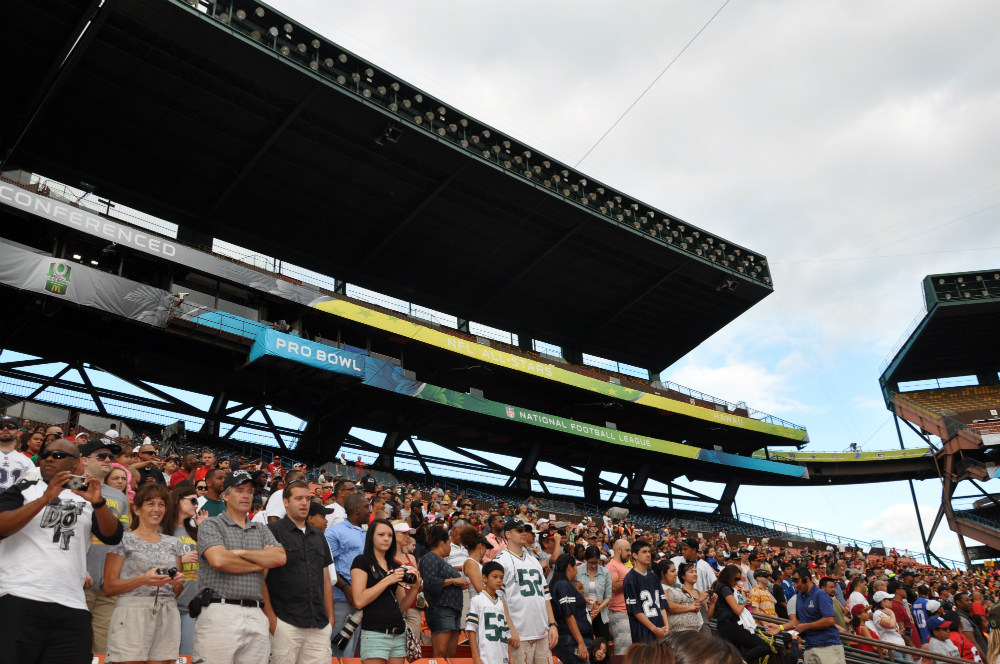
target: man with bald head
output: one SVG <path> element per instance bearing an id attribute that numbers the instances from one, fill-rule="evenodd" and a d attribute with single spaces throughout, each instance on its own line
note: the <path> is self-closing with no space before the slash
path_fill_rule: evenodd
<path id="1" fill-rule="evenodd" d="M 607 569 L 610 574 L 612 583 L 612 596 L 608 606 L 609 612 L 609 627 L 614 644 L 614 655 L 623 655 L 625 651 L 632 642 L 630 626 L 623 589 L 624 577 L 632 570 L 627 566 L 631 553 L 631 546 L 625 539 L 619 539 L 614 543 L 612 560 L 607 564 Z"/>
<path id="2" fill-rule="evenodd" d="M 0 660 L 20 663 L 89 661 L 92 655 L 92 626 L 84 591 L 86 575 L 86 554 L 93 533 L 103 544 L 116 545 L 121 541 L 124 531 L 121 523 L 107 506 L 101 492 L 101 482 L 95 477 L 87 478 L 81 488 L 72 491 L 65 486 L 73 475 L 80 475 L 83 469 L 80 451 L 72 442 L 60 438 L 45 440 L 38 456 L 38 468 L 41 479 L 20 480 L 0 495 L 0 537 L 5 538 L 0 550 L 0 611 L 5 618 L 0 623 L 0 640 L 5 646 Z"/>

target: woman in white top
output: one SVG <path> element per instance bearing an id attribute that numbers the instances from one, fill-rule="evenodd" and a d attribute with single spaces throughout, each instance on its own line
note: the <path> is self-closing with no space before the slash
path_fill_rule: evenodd
<path id="1" fill-rule="evenodd" d="M 595 637 L 608 639 L 610 635 L 609 621 L 610 621 L 608 606 L 612 595 L 612 583 L 610 573 L 601 563 L 601 550 L 595 546 L 588 546 L 584 553 L 585 567 L 578 567 L 576 580 L 582 583 L 584 590 L 584 595 L 587 600 L 594 600 L 588 604 Z"/>
<path id="2" fill-rule="evenodd" d="M 891 607 L 892 595 L 883 591 L 877 591 L 873 597 L 876 609 L 873 614 L 872 621 L 878 636 L 881 641 L 901 646 L 907 645 L 897 628 L 897 621 Z"/>
<path id="3" fill-rule="evenodd" d="M 159 533 L 159 527 L 173 498 L 166 486 L 154 483 L 141 485 L 135 494 L 133 528 L 126 532 L 120 544 L 111 548 L 106 557 L 103 590 L 106 596 L 118 596 L 111 618 L 107 644 L 107 662 L 172 662 L 178 658 L 181 635 L 181 621 L 175 598 L 183 590 L 185 577 L 182 571 L 183 546 L 177 537 Z M 160 574 L 171 569 L 173 574 Z"/>
<path id="4" fill-rule="evenodd" d="M 467 591 L 470 600 L 484 590 L 484 583 L 481 572 L 483 563 L 483 558 L 487 550 L 493 549 L 493 545 L 487 540 L 481 536 L 480 532 L 473 527 L 465 527 L 460 534 L 462 545 L 468 550 L 468 557 L 463 563 L 461 571 L 464 576 L 469 579 L 471 585 Z"/>
<path id="5" fill-rule="evenodd" d="M 413 546 L 412 535 L 417 532 L 405 521 L 401 520 L 393 523 L 393 528 L 396 539 L 396 551 L 394 557 L 394 561 L 402 566 L 416 568 L 418 564 L 416 559 L 412 554 Z M 399 607 L 403 612 L 405 621 L 415 635 L 420 634 L 421 620 L 420 610 L 417 606 L 416 598 L 412 605 Z M 401 584 L 404 589 L 409 593 L 409 585 Z"/>

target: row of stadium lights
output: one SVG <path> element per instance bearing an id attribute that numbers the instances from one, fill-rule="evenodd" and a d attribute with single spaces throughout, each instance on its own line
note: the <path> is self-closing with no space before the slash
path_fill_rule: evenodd
<path id="1" fill-rule="evenodd" d="M 424 104 L 424 97 L 418 93 L 398 101 L 401 85 L 395 81 L 386 86 L 374 84 L 375 71 L 369 66 L 362 72 L 340 72 L 339 66 L 348 63 L 348 55 L 341 53 L 335 58 L 319 59 L 321 40 L 313 38 L 309 43 L 314 50 L 313 56 L 308 56 L 309 46 L 304 42 L 295 43 L 292 37 L 294 27 L 290 22 L 283 25 L 283 33 L 276 26 L 261 30 L 250 17 L 264 18 L 266 11 L 258 5 L 250 15 L 241 8 L 233 14 L 222 12 L 215 17 L 228 26 L 233 18 L 251 28 L 250 37 L 259 42 L 270 36 L 273 48 L 287 58 L 309 59 L 307 66 L 318 73 L 325 66 L 339 85 L 346 86 L 350 82 L 367 100 L 376 94 L 385 101 L 389 110 L 457 143 L 463 148 L 480 153 L 482 157 L 558 192 L 582 205 L 594 207 L 602 214 L 673 245 L 743 274 L 771 283 L 771 278 L 763 274 L 767 261 L 689 228 L 665 216 L 660 217 L 652 210 L 640 213 L 638 203 L 623 200 L 623 196 L 608 194 L 602 186 L 590 187 L 587 179 L 572 174 L 567 168 L 560 169 L 548 159 L 533 158 L 531 151 L 514 146 L 510 140 L 493 137 L 491 131 L 485 128 L 473 135 L 468 132 L 469 121 L 464 118 L 452 123 L 446 119 L 447 109 L 443 106 L 422 112 L 416 105 Z M 215 13 L 216 0 L 207 0 Z M 194 7 L 200 0 L 186 0 Z"/>
<path id="2" fill-rule="evenodd" d="M 983 297 L 992 297 L 981 275 L 977 275 L 975 280 L 981 284 Z M 955 280 L 960 290 L 964 285 L 964 277 L 959 277 Z M 971 291 L 965 291 L 963 295 L 965 299 L 971 299 L 972 295 Z M 1000 273 L 995 273 L 993 276 L 994 280 L 1000 282 Z M 943 277 L 938 280 L 939 285 L 945 285 L 947 282 Z M 950 300 L 953 296 L 950 294 L 945 294 L 945 299 Z"/>

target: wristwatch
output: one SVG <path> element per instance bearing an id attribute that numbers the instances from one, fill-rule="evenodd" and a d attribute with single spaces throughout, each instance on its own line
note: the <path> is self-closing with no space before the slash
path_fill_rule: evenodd
<path id="1" fill-rule="evenodd" d="M 102 497 L 102 500 L 98 503 L 91 503 L 91 504 L 94 510 L 99 509 L 105 506 L 107 503 L 106 499 Z"/>
<path id="2" fill-rule="evenodd" d="M 550 622 L 549 625 L 549 627 L 558 626 L 556 622 Z"/>

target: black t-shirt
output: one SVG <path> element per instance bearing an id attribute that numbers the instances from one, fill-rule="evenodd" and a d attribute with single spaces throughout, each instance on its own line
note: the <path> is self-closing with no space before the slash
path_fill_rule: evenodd
<path id="1" fill-rule="evenodd" d="M 775 600 L 775 610 L 778 616 L 782 618 L 788 618 L 787 607 L 781 605 L 782 601 L 787 603 L 787 598 L 785 598 L 784 591 L 780 583 L 774 583 L 772 587 L 772 594 Z"/>
<path id="2" fill-rule="evenodd" d="M 363 609 L 363 616 L 361 626 L 361 630 L 382 631 L 394 629 L 402 630 L 405 625 L 401 611 L 393 595 L 396 591 L 397 584 L 384 589 L 380 595 Z M 380 582 L 386 574 L 384 570 L 378 567 L 373 567 L 365 555 L 359 555 L 353 561 L 351 569 L 359 569 L 364 571 L 368 574 L 366 588 L 372 588 Z M 402 566 L 394 561 L 389 561 L 389 571 Z"/>
<path id="3" fill-rule="evenodd" d="M 374 477 L 370 476 L 366 476 L 363 481 L 364 489 L 365 491 L 370 493 L 375 491 L 377 483 Z"/>
<path id="4" fill-rule="evenodd" d="M 735 622 L 738 618 L 729 605 L 726 598 L 734 596 L 734 591 L 732 587 L 720 584 L 718 587 L 718 598 L 715 609 L 714 616 L 718 623 L 731 620 Z"/>

